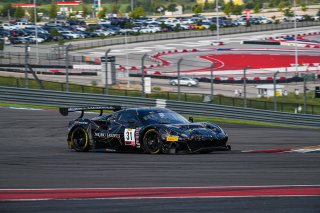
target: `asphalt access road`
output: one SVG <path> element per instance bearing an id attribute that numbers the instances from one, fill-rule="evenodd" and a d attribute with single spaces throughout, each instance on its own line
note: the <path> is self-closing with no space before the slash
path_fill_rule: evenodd
<path id="1" fill-rule="evenodd" d="M 276 148 L 295 148 L 315 145 L 319 145 L 320 130 L 270 127 L 262 127 L 242 125 L 220 124 L 230 134 L 230 143 L 235 151 L 198 155 L 158 155 L 136 154 L 106 153 L 78 153 L 66 149 L 67 121 L 77 115 L 62 117 L 57 112 L 20 110 L 16 109 L 0 108 L 0 146 L 0 189 L 37 188 L 90 188 L 139 187 L 154 187 L 227 186 L 274 185 L 306 185 L 319 184 L 320 168 L 320 162 L 319 153 L 239 153 L 240 150 L 256 150 Z M 285 211 L 280 212 L 314 212 L 319 209 L 320 197 L 303 197 L 299 198 L 260 198 L 186 199 L 158 199 L 115 201 L 111 200 L 59 201 L 24 202 L 0 202 L 0 212 L 34 212 L 38 211 L 55 212 L 61 212 L 61 209 L 86 212 L 100 211 L 116 212 L 117 207 L 122 212 L 131 211 L 134 207 L 141 212 L 161 212 L 165 211 L 178 212 L 197 212 L 195 211 L 208 212 L 226 210 L 225 212 L 245 212 L 239 210 L 257 209 L 258 212 L 268 212 L 276 210 L 276 206 L 282 206 Z"/>

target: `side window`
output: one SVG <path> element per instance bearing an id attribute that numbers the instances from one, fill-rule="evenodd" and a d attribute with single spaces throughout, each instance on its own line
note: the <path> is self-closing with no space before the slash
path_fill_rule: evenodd
<path id="1" fill-rule="evenodd" d="M 117 121 L 122 124 L 128 124 L 129 119 L 131 121 L 135 121 L 137 124 L 139 121 L 136 115 L 130 112 L 125 111 L 125 112 L 120 113 L 118 117 Z"/>
<path id="2" fill-rule="evenodd" d="M 107 116 L 106 115 L 106 120 L 110 121 L 111 120 L 115 120 L 117 118 L 118 114 L 119 113 L 114 113 L 112 114 L 111 114 Z"/>

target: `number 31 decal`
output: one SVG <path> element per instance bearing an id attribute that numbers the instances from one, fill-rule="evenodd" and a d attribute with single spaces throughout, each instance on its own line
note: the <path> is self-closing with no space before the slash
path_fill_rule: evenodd
<path id="1" fill-rule="evenodd" d="M 124 135 L 124 139 L 126 143 L 127 142 L 135 143 L 135 129 L 125 129 Z"/>

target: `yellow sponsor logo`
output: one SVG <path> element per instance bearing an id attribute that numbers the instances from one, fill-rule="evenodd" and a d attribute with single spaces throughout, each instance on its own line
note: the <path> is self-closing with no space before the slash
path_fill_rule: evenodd
<path id="1" fill-rule="evenodd" d="M 166 141 L 171 142 L 175 142 L 179 140 L 179 137 L 177 136 L 167 136 L 166 139 Z"/>

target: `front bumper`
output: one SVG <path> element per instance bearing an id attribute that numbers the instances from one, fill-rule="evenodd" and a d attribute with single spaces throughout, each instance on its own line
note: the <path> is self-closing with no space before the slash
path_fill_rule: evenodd
<path id="1" fill-rule="evenodd" d="M 174 142 L 170 142 L 166 141 L 164 146 L 168 149 L 173 149 L 177 150 L 174 152 L 179 153 L 208 153 L 212 151 L 226 151 L 230 150 L 230 146 L 228 144 L 227 146 L 228 137 L 229 136 L 225 135 L 226 136 L 218 139 L 206 138 L 208 139 L 201 138 L 197 138 L 181 140 L 181 139 Z"/>
<path id="2" fill-rule="evenodd" d="M 228 138 L 228 136 L 223 137 L 225 138 L 220 138 L 219 140 L 215 139 L 197 140 L 193 140 L 187 141 L 187 143 L 186 144 L 190 152 L 194 153 L 195 152 L 205 151 L 208 150 L 213 150 L 211 151 L 223 149 L 227 150 L 228 148 L 227 144 Z"/>

